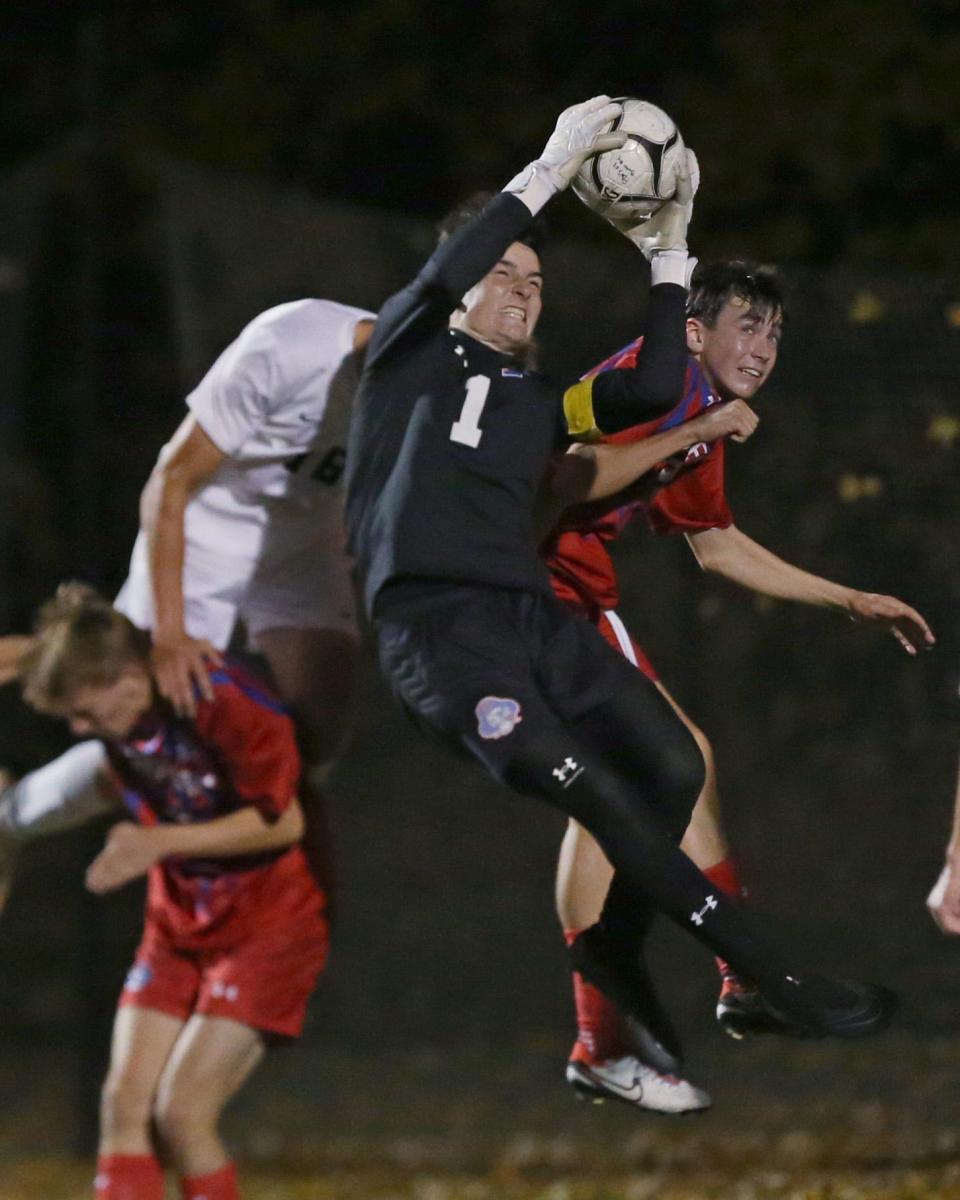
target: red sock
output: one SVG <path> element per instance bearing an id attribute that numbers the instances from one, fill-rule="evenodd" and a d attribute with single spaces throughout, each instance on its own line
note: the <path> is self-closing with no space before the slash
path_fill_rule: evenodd
<path id="1" fill-rule="evenodd" d="M 741 901 L 746 898 L 747 893 L 740 879 L 737 865 L 733 858 L 729 856 L 703 870 L 703 874 L 722 892 L 728 896 Z"/>
<path id="2" fill-rule="evenodd" d="M 182 1178 L 180 1183 L 183 1200 L 240 1200 L 235 1165 L 229 1162 L 215 1172 L 200 1176 Z"/>
<path id="3" fill-rule="evenodd" d="M 708 868 L 704 869 L 703 873 L 721 892 L 739 902 L 745 900 L 747 893 L 740 879 L 737 866 L 732 857 L 728 856 Z M 734 970 L 724 959 L 717 957 L 715 961 L 724 984 L 730 983 L 735 986 L 744 986 Z"/>
<path id="4" fill-rule="evenodd" d="M 578 1060 L 595 1063 L 629 1054 L 629 1037 L 626 1025 L 619 1011 L 606 996 L 581 976 L 579 972 L 573 972 L 573 984 L 578 1033 L 578 1039 L 572 1056 Z M 564 930 L 565 940 L 569 946 L 580 931 L 576 930 Z"/>
<path id="5" fill-rule="evenodd" d="M 98 1156 L 97 1171 L 94 1186 L 96 1200 L 164 1200 L 164 1178 L 162 1168 L 153 1155 L 131 1155 L 110 1154 Z"/>

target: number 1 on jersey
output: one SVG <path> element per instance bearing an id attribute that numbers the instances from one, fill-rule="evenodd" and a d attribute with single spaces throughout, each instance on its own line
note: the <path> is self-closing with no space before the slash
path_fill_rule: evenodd
<path id="1" fill-rule="evenodd" d="M 479 420 L 483 410 L 491 384 L 490 378 L 483 375 L 476 375 L 466 379 L 466 394 L 459 418 L 452 425 L 449 439 L 476 449 L 479 444 L 483 433 L 479 426 Z"/>

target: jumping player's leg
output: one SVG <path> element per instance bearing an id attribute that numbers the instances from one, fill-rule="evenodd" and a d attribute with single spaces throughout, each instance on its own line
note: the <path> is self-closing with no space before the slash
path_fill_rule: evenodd
<path id="1" fill-rule="evenodd" d="M 657 686 L 694 738 L 704 761 L 705 780 L 681 844 L 682 850 L 704 871 L 729 858 L 729 846 L 722 826 L 715 760 L 711 744 L 704 733 L 688 716 L 663 684 L 645 652 L 632 638 L 616 612 L 608 611 L 598 617 L 596 627 L 606 641 Z M 588 832 L 575 822 L 570 823 L 560 851 L 556 890 L 558 915 L 564 930 L 581 929 L 597 920 L 614 872 Z"/>
<path id="2" fill-rule="evenodd" d="M 307 822 L 304 845 L 318 881 L 326 890 L 331 914 L 335 878 L 327 798 L 324 793 L 326 779 L 352 732 L 359 673 L 360 647 L 351 563 L 337 541 L 324 532 L 324 522 L 308 516 L 303 527 L 285 522 L 268 529 L 262 552 L 239 608 L 253 646 L 264 655 L 278 691 L 296 723 L 299 747 L 304 764 L 302 801 Z"/>
<path id="3" fill-rule="evenodd" d="M 636 1019 L 630 1022 L 607 996 L 575 969 L 571 971 L 577 1030 L 577 1036 L 565 1067 L 565 1079 L 580 1093 L 596 1098 L 624 1098 L 622 1077 L 640 1074 L 644 1082 L 634 1103 L 639 1107 L 662 1112 L 699 1112 L 710 1105 L 709 1094 L 680 1077 L 679 1046 L 670 1046 L 668 1037 L 652 1009 L 655 999 L 651 991 L 648 1001 L 647 1023 L 641 1028 Z M 557 877 L 557 906 L 568 948 L 578 936 L 599 920 L 614 871 L 594 838 L 576 820 L 570 820 L 560 853 Z"/>
<path id="4" fill-rule="evenodd" d="M 589 626 L 542 597 L 502 590 L 418 587 L 391 595 L 389 615 L 381 611 L 378 624 L 381 662 L 404 704 L 435 732 L 472 753 L 499 780 L 517 792 L 543 800 L 588 827 L 616 871 L 599 922 L 574 942 L 573 964 L 627 1009 L 636 993 L 636 956 L 654 911 L 661 911 L 757 983 L 770 1005 L 794 1018 L 806 1031 L 852 1036 L 877 1030 L 889 1018 L 892 1002 L 882 990 L 834 985 L 832 981 L 800 976 L 777 945 L 715 887 L 678 848 L 704 780 L 703 760 L 690 733 L 652 683 L 618 657 Z"/>
<path id="5" fill-rule="evenodd" d="M 163 1171 L 157 1159 L 152 1130 L 152 1110 L 157 1087 L 174 1045 L 184 1026 L 182 1019 L 148 1008 L 125 1006 L 118 1009 L 114 1025 L 109 1071 L 101 1094 L 101 1115 L 96 1186 L 97 1200 L 162 1200 L 164 1192 Z"/>
<path id="6" fill-rule="evenodd" d="M 577 721 L 577 732 L 610 759 L 611 747 L 619 747 L 618 765 L 630 779 L 632 828 L 622 823 L 623 782 L 605 777 L 603 769 L 587 760 L 582 771 L 569 781 L 563 802 L 570 814 L 588 827 L 616 870 L 598 923 L 574 941 L 572 962 L 591 981 L 629 1012 L 631 995 L 644 994 L 649 982 L 631 950 L 648 930 L 652 908 L 660 910 L 730 963 L 740 976 L 755 982 L 765 1009 L 775 1022 L 807 1034 L 857 1037 L 878 1031 L 888 1023 L 896 1004 L 893 995 L 881 988 L 842 983 L 801 971 L 759 925 L 708 878 L 677 847 L 683 828 L 676 823 L 683 810 L 679 805 L 658 808 L 660 830 L 643 819 L 643 804 L 637 805 L 637 783 L 650 785 L 650 736 L 662 736 L 665 728 L 643 710 L 643 690 L 652 691 L 668 709 L 668 702 L 637 672 L 633 683 Z M 529 748 L 522 769 L 527 778 L 546 782 L 540 747 Z M 606 803 L 596 806 L 597 793 L 605 794 Z M 655 775 L 652 781 L 660 793 L 662 784 Z M 668 748 L 667 758 L 672 760 L 677 750 Z M 636 1014 L 645 1021 L 642 1004 Z"/>
<path id="7" fill-rule="evenodd" d="M 706 779 L 680 847 L 716 887 L 733 899 L 742 900 L 745 893 L 722 823 L 715 759 L 709 739 L 691 719 L 659 679 L 638 646 L 627 639 L 626 657 L 654 682 L 692 734 L 704 758 Z M 580 931 L 598 920 L 613 871 L 592 837 L 583 827 L 571 820 L 561 846 L 557 877 L 557 910 L 568 946 Z M 726 1032 L 737 1039 L 749 1033 L 786 1032 L 785 1026 L 766 1011 L 754 987 L 742 979 L 722 957 L 716 957 L 722 985 L 715 1014 Z M 619 1011 L 608 999 L 574 975 L 574 991 L 580 1043 L 575 1051 L 582 1055 L 585 1047 L 596 1047 L 597 1054 L 629 1042 L 629 1032 Z M 615 644 L 622 649 L 622 640 L 628 637 L 624 629 Z"/>
<path id="8" fill-rule="evenodd" d="M 328 895 L 328 912 L 333 913 L 336 876 L 327 799 L 324 788 L 325 779 L 350 737 L 355 712 L 360 660 L 360 638 L 349 628 L 318 629 L 275 628 L 257 631 L 256 643 L 266 659 L 281 698 L 289 708 L 297 726 L 298 742 L 305 765 L 302 800 L 306 819 L 306 830 L 303 843 L 314 874 Z"/>
<path id="9" fill-rule="evenodd" d="M 297 724 L 299 745 L 308 771 L 328 769 L 343 750 L 352 728 L 359 672 L 360 644 L 356 634 L 346 629 L 330 627 L 317 629 L 273 628 L 258 631 L 255 636 L 256 644 L 266 659 L 279 692 Z"/>
<path id="10" fill-rule="evenodd" d="M 298 741 L 306 769 L 317 784 L 342 751 L 352 728 L 360 659 L 360 644 L 350 560 L 337 545 L 327 544 L 310 519 L 304 528 L 286 527 L 268 528 L 260 557 L 238 608 L 252 645 L 264 654 L 280 694 L 298 725 Z"/>
<path id="11" fill-rule="evenodd" d="M 522 739 L 492 755 L 472 738 L 464 740 L 514 790 L 544 799 L 587 826 L 616 870 L 599 922 L 573 943 L 572 963 L 628 1012 L 632 998 L 648 994 L 649 980 L 636 958 L 654 911 L 658 909 L 756 983 L 773 1014 L 808 1033 L 853 1037 L 880 1030 L 889 1020 L 894 999 L 882 989 L 843 984 L 799 971 L 781 947 L 694 865 L 678 846 L 703 779 L 703 765 L 694 741 L 659 691 L 635 671 L 619 693 L 572 724 L 538 714 Z M 648 1011 L 642 1002 L 636 1012 L 644 1022 Z"/>
<path id="12" fill-rule="evenodd" d="M 568 945 L 582 931 L 599 920 L 613 874 L 613 869 L 589 832 L 575 821 L 570 821 L 561 845 L 556 882 L 557 911 Z M 729 895 L 739 895 L 740 887 L 721 823 L 714 756 L 708 739 L 687 716 L 659 680 L 655 683 L 690 731 L 703 757 L 705 768 L 705 780 L 680 847 L 714 884 Z M 612 1003 L 574 973 L 574 993 L 579 1035 L 575 1052 L 581 1056 L 589 1054 L 599 1059 L 612 1056 L 630 1043 L 630 1034 L 620 1013 Z M 734 988 L 737 979 L 723 959 L 717 959 L 725 988 Z"/>
<path id="13" fill-rule="evenodd" d="M 598 920 L 613 874 L 613 869 L 589 832 L 575 821 L 570 821 L 560 848 L 556 886 L 557 914 L 565 930 L 584 928 Z M 682 850 L 704 871 L 729 858 L 729 847 L 721 821 L 715 761 L 709 740 L 683 711 L 663 684 L 657 681 L 656 686 L 671 704 L 694 738 L 703 758 L 705 769 L 705 780 L 681 843 Z"/>
<path id="14" fill-rule="evenodd" d="M 196 969 L 189 1019 L 175 1045 L 158 1086 L 153 1112 L 160 1139 L 179 1171 L 184 1199 L 204 1197 L 208 1200 L 237 1200 L 236 1175 L 217 1131 L 222 1110 L 262 1058 L 269 1040 L 291 1040 L 301 1034 L 308 1002 L 327 955 L 328 931 L 322 896 L 302 861 L 295 860 L 274 903 L 260 901 L 256 913 L 247 916 L 244 928 L 236 925 L 237 941 L 225 952 L 185 957 Z"/>
<path id="15" fill-rule="evenodd" d="M 253 1028 L 230 1019 L 193 1014 L 177 1039 L 158 1083 L 153 1113 L 160 1139 L 182 1181 L 184 1197 L 207 1196 L 209 1200 L 231 1200 L 238 1195 L 233 1167 L 217 1130 L 222 1110 L 260 1062 L 266 1049 L 263 1036 Z"/>
<path id="16" fill-rule="evenodd" d="M 680 848 L 687 854 L 715 885 L 732 896 L 742 892 L 721 821 L 715 761 L 712 748 L 704 733 L 689 718 L 663 684 L 642 647 L 633 640 L 616 611 L 608 611 L 598 616 L 595 626 L 607 642 L 657 686 L 694 737 L 705 763 L 705 781 Z M 582 929 L 597 921 L 614 872 L 589 832 L 571 820 L 561 846 L 556 883 L 557 910 L 568 946 Z M 601 993 L 574 973 L 573 984 L 578 1023 L 578 1041 L 573 1051 L 578 1055 L 602 1056 L 630 1043 L 630 1034 L 618 1009 Z M 727 992 L 745 990 L 727 963 L 718 958 L 723 988 L 718 1018 Z"/>

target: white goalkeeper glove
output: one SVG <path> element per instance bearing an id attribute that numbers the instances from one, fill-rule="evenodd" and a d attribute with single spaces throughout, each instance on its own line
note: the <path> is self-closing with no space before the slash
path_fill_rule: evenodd
<path id="1" fill-rule="evenodd" d="M 612 131 L 606 128 L 622 113 L 622 106 L 602 95 L 568 108 L 561 113 L 554 130 L 539 158 L 527 166 L 502 189 L 517 195 L 535 216 L 551 197 L 568 186 L 585 160 L 593 155 L 622 146 L 627 138 L 623 131 Z"/>
<path id="2" fill-rule="evenodd" d="M 651 264 L 653 282 L 675 282 L 687 287 L 696 261 L 687 255 L 687 229 L 692 216 L 694 198 L 700 182 L 700 173 L 696 154 L 690 149 L 686 149 L 684 162 L 678 170 L 675 195 L 648 218 L 640 222 L 607 216 L 610 224 L 638 247 Z"/>

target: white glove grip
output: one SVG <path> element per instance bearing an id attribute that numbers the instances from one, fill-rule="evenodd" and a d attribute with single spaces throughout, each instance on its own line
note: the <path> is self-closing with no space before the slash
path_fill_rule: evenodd
<path id="1" fill-rule="evenodd" d="M 501 189 L 516 195 L 527 207 L 535 217 L 551 198 L 564 188 L 565 184 L 563 180 L 553 168 L 537 160 L 529 164 Z"/>
<path id="2" fill-rule="evenodd" d="M 691 277 L 698 260 L 688 255 L 687 250 L 673 249 L 653 251 L 650 259 L 651 275 L 651 286 L 662 283 L 672 283 L 689 289 Z"/>

